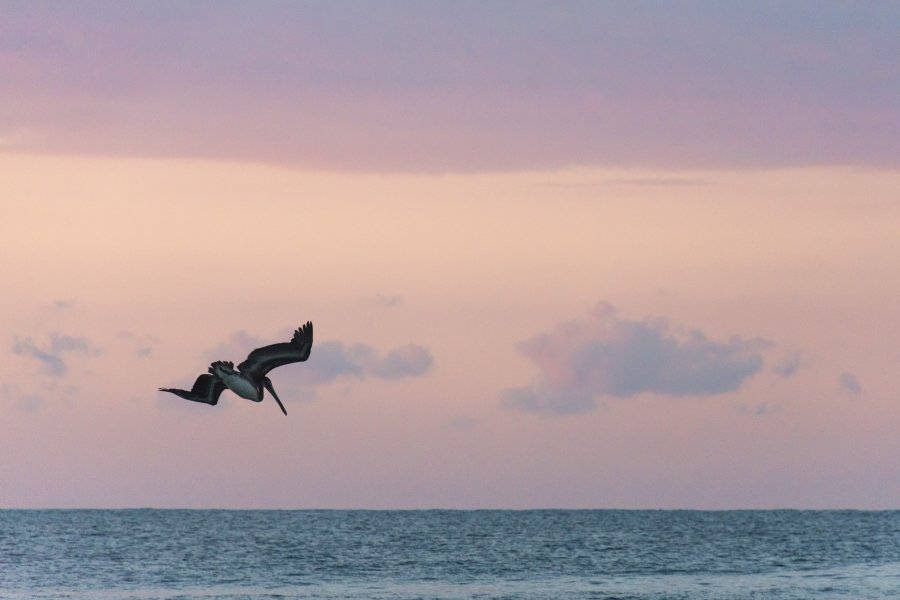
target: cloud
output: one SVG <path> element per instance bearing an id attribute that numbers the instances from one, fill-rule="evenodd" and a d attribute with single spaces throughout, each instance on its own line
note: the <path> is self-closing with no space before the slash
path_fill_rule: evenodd
<path id="1" fill-rule="evenodd" d="M 853 374 L 848 372 L 842 372 L 838 379 L 839 388 L 843 391 L 855 395 L 861 394 L 862 389 L 857 377 Z"/>
<path id="2" fill-rule="evenodd" d="M 316 345 L 306 364 L 306 368 L 300 377 L 303 382 L 309 384 L 326 383 L 345 376 L 361 379 L 368 377 L 383 379 L 396 379 L 423 375 L 433 366 L 433 357 L 426 347 L 414 344 L 410 344 L 392 349 L 382 358 L 375 349 L 365 344 L 347 344 L 337 341 L 326 341 Z"/>
<path id="3" fill-rule="evenodd" d="M 7 400 L 13 401 L 16 409 L 25 412 L 34 412 L 41 409 L 48 403 L 44 396 L 38 394 L 23 392 L 18 386 L 11 384 L 2 384 L 0 387 L 0 398 Z"/>
<path id="4" fill-rule="evenodd" d="M 447 423 L 448 427 L 454 430 L 462 431 L 471 429 L 479 425 L 479 421 L 471 417 L 463 416 L 455 416 L 448 420 Z"/>
<path id="5" fill-rule="evenodd" d="M 747 415 L 759 418 L 767 416 L 781 411 L 781 404 L 772 404 L 764 402 L 753 405 L 749 405 L 745 403 L 740 404 L 737 408 L 738 412 L 743 415 Z"/>
<path id="6" fill-rule="evenodd" d="M 155 336 L 149 335 L 139 335 L 134 332 L 125 330 L 119 332 L 118 337 L 131 345 L 135 355 L 141 358 L 145 358 L 151 356 L 154 351 L 154 347 L 160 339 Z"/>
<path id="7" fill-rule="evenodd" d="M 687 167 L 745 167 L 848 163 L 895 167 L 900 159 L 897 88 L 899 43 L 894 26 L 900 16 L 898 3 L 855 3 L 850 19 L 844 3 L 817 2 L 813 19 L 809 3 L 709 3 L 688 11 L 681 3 L 656 3 L 651 11 L 642 3 L 373 3 L 362 6 L 331 2 L 276 3 L 94 3 L 29 3 L 5 3 L 0 31 L 0 108 L 5 126 L 0 129 L 0 145 L 13 150 L 142 156 L 193 156 L 343 169 L 420 171 L 548 169 L 573 164 L 600 164 Z"/>
<path id="8" fill-rule="evenodd" d="M 62 355 L 72 353 L 86 355 L 94 355 L 100 352 L 93 346 L 87 338 L 64 335 L 53 333 L 50 337 L 49 345 L 39 346 L 29 337 L 21 338 L 15 335 L 12 349 L 15 354 L 30 357 L 40 362 L 45 373 L 54 377 L 64 377 L 69 369 Z"/>
<path id="9" fill-rule="evenodd" d="M 386 379 L 396 379 L 406 377 L 413 377 L 422 375 L 430 369 L 433 363 L 433 359 L 430 353 L 425 347 L 413 344 L 393 349 L 382 359 L 376 362 L 371 366 L 370 371 L 375 377 Z"/>
<path id="10" fill-rule="evenodd" d="M 702 331 L 693 330 L 683 335 L 675 335 L 663 319 L 628 320 L 619 317 L 611 305 L 601 302 L 589 314 L 586 320 L 561 323 L 551 332 L 539 334 L 518 344 L 518 350 L 538 366 L 538 373 L 531 385 L 505 390 L 502 394 L 503 404 L 507 407 L 542 413 L 565 414 L 586 412 L 594 408 L 601 397 L 627 398 L 643 392 L 667 396 L 712 396 L 736 390 L 750 377 L 759 372 L 764 363 L 761 351 L 770 344 L 760 339 L 747 340 L 734 336 L 725 341 L 710 340 Z"/>
<path id="11" fill-rule="evenodd" d="M 365 365 L 370 364 L 374 359 L 375 353 L 371 347 L 363 344 L 353 344 L 347 345 L 338 341 L 327 341 L 315 344 L 303 371 L 298 376 L 298 381 L 308 385 L 316 385 L 333 381 L 341 376 L 347 376 L 362 379 L 365 374 Z"/>
<path id="12" fill-rule="evenodd" d="M 386 308 L 392 308 L 398 306 L 403 302 L 403 298 L 398 295 L 388 295 L 378 294 L 375 299 L 376 303 Z"/>
<path id="13" fill-rule="evenodd" d="M 245 331 L 241 330 L 231 334 L 226 341 L 222 342 L 215 346 L 204 352 L 203 356 L 211 361 L 222 360 L 228 360 L 236 363 L 242 361 L 253 349 L 276 342 L 266 341 L 251 335 Z"/>
<path id="14" fill-rule="evenodd" d="M 709 181 L 698 178 L 671 177 L 650 177 L 646 178 L 625 178 L 607 179 L 606 184 L 612 186 L 628 186 L 651 187 L 692 187 L 709 185 Z"/>
<path id="15" fill-rule="evenodd" d="M 80 391 L 77 386 L 62 383 L 63 379 L 53 378 L 40 381 L 29 380 L 27 390 L 23 390 L 20 386 L 13 383 L 6 383 L 0 384 L 0 399 L 10 402 L 15 409 L 24 412 L 35 412 L 47 408 L 63 406 L 71 406 Z"/>
<path id="16" fill-rule="evenodd" d="M 772 367 L 772 371 L 783 377 L 793 377 L 799 369 L 803 366 L 804 362 L 802 355 L 798 352 L 791 355 L 774 364 Z"/>

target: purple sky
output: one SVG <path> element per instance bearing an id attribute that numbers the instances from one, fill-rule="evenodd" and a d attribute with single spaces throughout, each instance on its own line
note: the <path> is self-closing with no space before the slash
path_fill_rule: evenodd
<path id="1" fill-rule="evenodd" d="M 673 168 L 856 165 L 895 167 L 900 157 L 897 112 L 900 102 L 900 44 L 896 31 L 900 8 L 894 3 L 573 2 L 563 3 L 521 2 L 342 3 L 324 2 L 65 3 L 4 2 L 0 33 L 0 133 L 6 150 L 248 160 L 309 168 L 429 172 L 515 170 L 597 164 Z"/>

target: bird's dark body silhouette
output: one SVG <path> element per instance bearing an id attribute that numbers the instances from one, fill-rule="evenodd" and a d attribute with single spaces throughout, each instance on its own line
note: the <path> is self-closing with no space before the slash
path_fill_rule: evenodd
<path id="1" fill-rule="evenodd" d="M 286 410 L 275 392 L 271 380 L 265 375 L 274 368 L 292 363 L 305 361 L 309 357 L 313 341 L 313 327 L 310 321 L 295 331 L 291 341 L 269 345 L 253 350 L 244 361 L 239 364 L 236 371 L 232 362 L 218 361 L 211 363 L 207 373 L 199 376 L 195 381 L 190 391 L 171 388 L 159 388 L 159 390 L 171 393 L 192 401 L 216 405 L 221 394 L 225 389 L 229 389 L 239 396 L 259 403 L 263 398 L 265 389 L 269 391 L 285 415 Z"/>

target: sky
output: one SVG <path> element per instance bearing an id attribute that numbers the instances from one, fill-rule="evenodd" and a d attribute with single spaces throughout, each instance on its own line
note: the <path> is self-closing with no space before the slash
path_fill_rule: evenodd
<path id="1" fill-rule="evenodd" d="M 94 507 L 283 508 L 900 508 L 900 304 L 900 5 L 894 3 L 778 2 L 375 2 L 2 2 L 0 6 L 0 476 L 0 508 Z M 307 319 L 315 324 L 311 358 L 269 373 L 289 416 L 268 398 L 258 405 L 225 392 L 215 408 L 157 391 L 159 387 L 188 387 L 215 360 L 241 361 L 255 347 L 285 340 Z"/>

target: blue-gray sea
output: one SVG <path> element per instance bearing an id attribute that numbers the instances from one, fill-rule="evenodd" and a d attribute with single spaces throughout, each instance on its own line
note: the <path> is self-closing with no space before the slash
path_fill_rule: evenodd
<path id="1" fill-rule="evenodd" d="M 0 599 L 210 600 L 215 599 L 566 599 L 743 599 L 900 598 L 900 511 L 617 511 L 613 510 L 459 511 L 250 511 L 199 510 L 1 510 L 0 515 Z"/>

